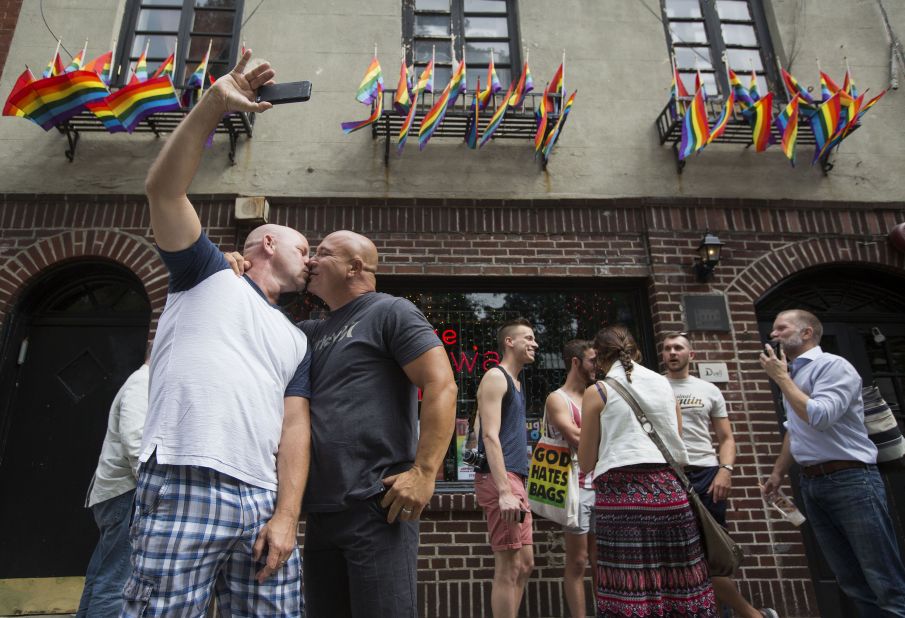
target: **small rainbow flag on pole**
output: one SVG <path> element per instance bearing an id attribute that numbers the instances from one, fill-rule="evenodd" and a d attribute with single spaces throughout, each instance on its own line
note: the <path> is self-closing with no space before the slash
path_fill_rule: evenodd
<path id="1" fill-rule="evenodd" d="M 527 93 L 533 90 L 533 80 L 531 76 L 527 59 L 523 66 L 523 68 L 516 87 L 509 101 L 509 106 L 514 108 L 520 106 L 523 102 Z"/>
<path id="2" fill-rule="evenodd" d="M 96 73 L 88 71 L 74 71 L 35 81 L 26 85 L 11 97 L 8 103 L 19 109 L 28 117 L 47 130 L 65 122 L 79 113 L 88 102 L 105 98 L 109 92 Z"/>
<path id="3" fill-rule="evenodd" d="M 682 129 L 678 156 L 681 161 L 700 150 L 707 144 L 709 137 L 709 125 L 704 100 L 703 88 L 698 88 L 685 114 Z"/>
<path id="4" fill-rule="evenodd" d="M 375 52 L 371 62 L 358 88 L 356 95 L 356 99 L 363 104 L 370 104 L 377 98 L 378 86 L 382 92 L 384 85 L 381 67 L 378 61 L 376 47 Z"/>
<path id="5" fill-rule="evenodd" d="M 495 70 L 493 52 L 491 49 L 491 56 L 487 74 L 487 88 L 484 90 L 477 89 L 477 94 L 480 106 L 482 110 L 486 109 L 492 97 L 492 95 L 501 90 L 501 85 Z"/>
<path id="6" fill-rule="evenodd" d="M 433 92 L 433 74 L 434 62 L 432 59 L 422 72 L 415 88 L 415 97 L 422 92 Z"/>
<path id="7" fill-rule="evenodd" d="M 737 74 L 729 68 L 728 73 L 731 88 L 736 100 L 742 109 L 746 109 L 754 104 L 754 100 L 751 96 L 748 90 L 741 82 Z"/>
<path id="8" fill-rule="evenodd" d="M 556 142 L 564 126 L 567 117 L 572 107 L 577 90 L 575 90 L 564 105 L 556 124 L 553 129 L 547 137 L 543 149 L 543 154 L 545 162 L 549 159 L 552 149 Z"/>
<path id="9" fill-rule="evenodd" d="M 820 78 L 821 96 L 823 103 L 830 99 L 833 95 L 841 89 L 827 74 L 822 71 L 819 71 Z"/>
<path id="10" fill-rule="evenodd" d="M 535 134 L 534 143 L 535 156 L 540 153 L 545 139 L 548 119 L 548 112 L 547 108 L 548 102 L 547 90 L 545 90 L 544 94 L 541 98 L 537 112 L 537 129 Z"/>
<path id="11" fill-rule="evenodd" d="M 83 70 L 93 71 L 103 80 L 105 84 L 109 84 L 109 76 L 111 71 L 112 55 L 112 51 L 109 51 L 88 62 L 83 68 Z"/>
<path id="12" fill-rule="evenodd" d="M 419 150 L 423 150 L 426 146 L 434 132 L 442 122 L 445 116 L 450 98 L 450 93 L 452 85 L 452 81 L 450 81 L 445 88 L 436 102 L 423 119 L 419 129 Z"/>
<path id="13" fill-rule="evenodd" d="M 64 73 L 65 69 L 59 54 L 59 50 L 61 45 L 61 39 L 59 39 L 53 56 L 42 74 L 42 78 L 46 78 L 56 76 Z"/>
<path id="14" fill-rule="evenodd" d="M 556 95 L 563 96 L 564 61 L 563 61 L 558 67 L 546 90 L 546 96 L 550 98 L 547 111 L 552 113 L 556 108 L 556 104 L 552 96 Z"/>
<path id="15" fill-rule="evenodd" d="M 785 69 L 781 69 L 782 78 L 790 94 L 799 96 L 804 103 L 811 105 L 815 104 L 814 100 L 804 87 L 800 85 L 796 78 L 789 73 Z"/>
<path id="16" fill-rule="evenodd" d="M 81 70 L 84 61 L 87 48 L 87 39 L 85 44 L 81 50 L 73 57 L 70 63 L 64 70 L 65 73 L 69 73 L 77 70 Z"/>
<path id="17" fill-rule="evenodd" d="M 781 135 L 781 148 L 793 167 L 795 166 L 795 148 L 797 139 L 798 127 L 799 97 L 792 97 L 791 101 L 777 117 L 775 123 Z"/>
<path id="18" fill-rule="evenodd" d="M 399 131 L 398 140 L 397 152 L 401 155 L 406 143 L 408 135 L 413 124 L 414 119 L 417 107 L 417 104 L 413 102 Z M 417 97 L 417 92 L 415 96 Z"/>
<path id="19" fill-rule="evenodd" d="M 189 108 L 196 102 L 195 94 L 195 90 L 199 91 L 197 99 L 200 99 L 200 95 L 203 91 L 205 77 L 207 73 L 209 58 L 212 45 L 212 40 L 210 40 L 208 48 L 195 70 L 189 77 L 186 83 L 182 96 L 182 107 Z"/>
<path id="20" fill-rule="evenodd" d="M 30 69 L 26 68 L 19 76 L 15 82 L 11 91 L 2 109 L 2 116 L 25 117 L 25 112 L 11 103 L 11 100 L 21 91 L 36 80 Z"/>
<path id="21" fill-rule="evenodd" d="M 842 88 L 845 92 L 854 98 L 858 98 L 859 94 L 854 82 L 849 68 L 847 67 Z"/>
<path id="22" fill-rule="evenodd" d="M 148 78 L 147 63 L 147 54 L 149 47 L 149 42 L 146 42 L 145 48 L 137 60 L 134 70 L 129 82 L 129 85 L 140 83 L 146 81 Z"/>
<path id="23" fill-rule="evenodd" d="M 815 154 L 811 165 L 828 153 L 831 144 L 839 125 L 841 109 L 840 95 L 838 91 L 828 100 L 819 105 L 816 114 L 812 115 L 809 119 L 816 143 Z"/>
<path id="24" fill-rule="evenodd" d="M 450 96 L 448 104 L 448 107 L 453 107 L 457 99 L 460 94 L 464 95 L 466 92 L 466 68 L 465 61 L 463 58 L 458 64 L 450 80 Z"/>
<path id="25" fill-rule="evenodd" d="M 761 99 L 758 88 L 758 83 L 756 71 L 752 69 L 750 78 L 748 91 L 750 96 L 754 102 L 755 102 Z"/>
<path id="26" fill-rule="evenodd" d="M 172 78 L 175 72 L 175 51 L 167 57 L 157 68 L 151 78 L 155 78 L 163 76 L 170 76 Z"/>
<path id="27" fill-rule="evenodd" d="M 510 84 L 509 88 L 500 106 L 496 109 L 482 135 L 479 145 L 479 147 L 483 147 L 492 136 L 501 123 L 509 106 L 509 102 L 513 92 L 514 85 Z"/>
<path id="28" fill-rule="evenodd" d="M 377 90 L 373 99 L 373 109 L 371 115 L 363 121 L 350 121 L 341 123 L 341 127 L 344 133 L 347 134 L 361 129 L 372 124 L 378 120 L 382 112 L 383 88 L 382 83 L 377 83 Z"/>
<path id="29" fill-rule="evenodd" d="M 673 80 L 670 89 L 670 103 L 671 115 L 676 120 L 680 115 L 685 113 L 685 105 L 684 101 L 690 96 L 683 82 L 675 64 L 673 64 Z"/>
<path id="30" fill-rule="evenodd" d="M 762 152 L 766 150 L 770 144 L 772 120 L 772 110 L 773 92 L 767 92 L 765 96 L 756 101 L 755 104 L 743 112 L 744 117 L 745 116 L 752 128 L 752 141 L 755 147 L 756 152 Z"/>
<path id="31" fill-rule="evenodd" d="M 709 136 L 707 140 L 708 145 L 720 137 L 724 131 L 733 112 L 734 100 L 734 93 L 730 92 L 727 98 L 721 114 L 714 124 L 714 126 L 709 129 Z"/>
<path id="32" fill-rule="evenodd" d="M 400 115 L 406 116 L 412 103 L 411 90 L 411 86 L 408 69 L 405 57 L 403 52 L 403 56 L 400 69 L 400 74 L 393 100 L 393 106 Z"/>

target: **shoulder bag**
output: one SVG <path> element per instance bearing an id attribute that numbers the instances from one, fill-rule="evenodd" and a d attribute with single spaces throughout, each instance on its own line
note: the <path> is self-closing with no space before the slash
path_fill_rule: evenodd
<path id="1" fill-rule="evenodd" d="M 542 427 L 542 434 L 532 451 L 527 486 L 528 502 L 533 513 L 567 527 L 576 528 L 579 522 L 579 490 L 577 460 L 568 443 L 563 439 L 551 438 L 547 421 L 547 415 L 545 410 Z"/>
<path id="2" fill-rule="evenodd" d="M 658 435 L 637 401 L 628 390 L 612 378 L 605 378 L 605 382 L 617 392 L 633 410 L 642 428 L 652 440 L 673 470 L 688 496 L 689 501 L 698 521 L 705 555 L 711 576 L 731 576 L 737 570 L 744 555 L 741 546 L 734 542 L 726 530 L 713 517 L 694 490 L 683 470 L 677 463 Z"/>

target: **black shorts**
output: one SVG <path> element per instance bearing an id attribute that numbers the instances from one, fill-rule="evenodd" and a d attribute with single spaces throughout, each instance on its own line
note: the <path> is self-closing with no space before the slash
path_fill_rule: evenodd
<path id="1" fill-rule="evenodd" d="M 713 466 L 690 469 L 686 468 L 685 472 L 695 491 L 700 498 L 702 502 L 718 523 L 725 527 L 727 526 L 726 519 L 726 514 L 728 503 L 727 499 L 716 503 L 712 500 L 712 496 L 708 491 L 710 486 L 719 470 L 719 466 Z"/>
<path id="2" fill-rule="evenodd" d="M 388 525 L 385 511 L 374 497 L 360 502 L 341 512 L 308 513 L 306 522 L 303 567 L 306 618 L 417 618 L 417 563 L 419 528 L 418 522 L 398 522 Z"/>

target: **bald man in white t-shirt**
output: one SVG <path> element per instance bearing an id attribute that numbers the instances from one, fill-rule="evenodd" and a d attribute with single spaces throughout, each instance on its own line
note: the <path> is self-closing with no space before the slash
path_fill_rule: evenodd
<path id="1" fill-rule="evenodd" d="M 690 362 L 696 357 L 686 333 L 670 333 L 663 339 L 662 360 L 667 370 L 667 377 L 673 389 L 682 412 L 682 436 L 688 455 L 687 475 L 704 504 L 719 523 L 726 527 L 726 513 L 736 455 L 736 446 L 723 395 L 715 385 L 690 375 Z M 768 608 L 756 609 L 744 598 L 731 578 L 713 576 L 711 581 L 719 604 L 730 606 L 738 616 L 754 618 L 778 618 L 775 610 Z M 711 436 L 711 426 L 716 436 L 719 449 L 714 448 Z"/>

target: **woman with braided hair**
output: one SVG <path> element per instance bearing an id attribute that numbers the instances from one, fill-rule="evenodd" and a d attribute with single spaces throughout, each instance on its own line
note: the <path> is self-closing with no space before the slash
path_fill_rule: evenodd
<path id="1" fill-rule="evenodd" d="M 655 616 L 716 617 L 718 613 L 695 517 L 689 506 L 687 495 L 658 448 L 644 430 L 629 404 L 613 387 L 601 380 L 585 391 L 582 406 L 582 432 L 579 445 L 579 462 L 583 472 L 593 473 L 596 496 L 595 513 L 597 548 L 596 581 L 597 616 L 629 618 Z M 599 374 L 616 381 L 634 397 L 675 460 L 682 466 L 688 461 L 681 435 L 681 414 L 671 387 L 664 377 L 640 365 L 641 357 L 634 339 L 626 327 L 614 324 L 601 330 L 594 340 Z"/>

